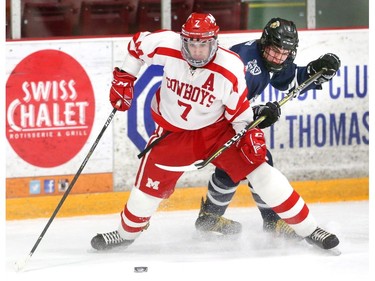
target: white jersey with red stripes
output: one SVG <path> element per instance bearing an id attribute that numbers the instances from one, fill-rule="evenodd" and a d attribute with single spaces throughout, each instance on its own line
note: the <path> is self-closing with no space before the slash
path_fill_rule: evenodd
<path id="1" fill-rule="evenodd" d="M 178 166 L 182 166 L 203 158 L 208 149 L 215 150 L 215 144 L 226 140 L 234 135 L 227 122 L 217 122 L 226 118 L 237 132 L 253 119 L 253 114 L 248 102 L 243 63 L 236 54 L 222 48 L 219 48 L 213 60 L 203 68 L 192 69 L 181 55 L 181 43 L 179 34 L 167 30 L 155 33 L 143 32 L 135 35 L 128 46 L 129 54 L 126 59 L 123 69 L 133 75 L 137 75 L 143 63 L 160 65 L 164 66 L 164 74 L 160 88 L 153 98 L 152 108 L 154 120 L 160 125 L 154 135 L 158 137 L 166 130 L 182 132 L 170 134 L 143 157 L 137 175 L 135 188 L 132 189 L 130 197 L 122 213 L 121 222 L 118 231 L 123 239 L 133 240 L 138 237 L 163 199 L 167 198 L 173 193 L 176 182 L 182 173 L 163 171 L 155 166 L 155 163 Z M 286 220 L 299 236 L 305 237 L 311 234 L 318 225 L 303 200 L 296 192 L 282 173 L 266 163 L 254 165 L 244 159 L 236 146 L 232 146 L 215 161 L 233 178 L 234 182 L 247 178 L 255 190 L 267 204 L 276 210 L 281 218 Z M 216 135 L 216 130 L 225 135 Z M 195 145 L 201 140 L 203 145 Z M 172 157 L 177 154 L 181 157 Z"/>
<path id="2" fill-rule="evenodd" d="M 141 63 L 151 64 L 164 66 L 164 74 L 160 88 L 153 98 L 152 105 L 153 116 L 155 121 L 164 128 L 171 131 L 188 130 L 196 130 L 207 126 L 225 118 L 230 121 L 237 132 L 253 119 L 253 114 L 247 99 L 247 89 L 244 74 L 244 66 L 237 54 L 223 48 L 219 47 L 213 60 L 205 66 L 200 68 L 192 68 L 183 58 L 181 52 L 181 40 L 179 34 L 171 31 L 160 31 L 155 33 L 143 32 L 137 33 L 132 39 L 128 46 L 129 54 L 124 64 L 124 70 L 134 75 L 138 73 Z"/>

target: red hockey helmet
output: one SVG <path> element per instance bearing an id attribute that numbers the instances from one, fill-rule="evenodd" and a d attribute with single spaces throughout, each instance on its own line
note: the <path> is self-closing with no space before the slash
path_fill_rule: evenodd
<path id="1" fill-rule="evenodd" d="M 188 18 L 184 25 L 182 26 L 182 30 L 181 35 L 188 38 L 201 39 L 217 38 L 219 30 L 219 26 L 216 25 L 216 21 L 214 17 L 210 14 L 200 13 L 192 13 Z"/>
<path id="2" fill-rule="evenodd" d="M 201 13 L 192 13 L 182 27 L 181 35 L 182 45 L 182 54 L 185 60 L 191 65 L 195 67 L 202 67 L 212 60 L 217 50 L 217 38 L 219 30 L 219 26 L 217 26 L 215 18 L 211 14 Z M 195 50 L 200 49 L 201 54 L 198 54 Z M 205 54 L 201 53 L 206 49 Z"/>

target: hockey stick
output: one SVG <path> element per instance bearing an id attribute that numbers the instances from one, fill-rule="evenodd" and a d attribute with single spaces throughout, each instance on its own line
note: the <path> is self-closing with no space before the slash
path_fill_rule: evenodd
<path id="1" fill-rule="evenodd" d="M 117 110 L 118 109 L 114 108 L 105 123 L 103 127 L 83 162 L 78 170 L 69 186 L 63 195 L 61 199 L 49 220 L 38 238 L 34 245 L 29 254 L 26 258 L 19 260 L 15 262 L 15 268 L 17 272 L 23 270 L 27 263 L 34 253 L 49 227 L 59 211 L 64 202 L 77 180 L 88 161 L 90 157 L 94 151 L 102 136 L 110 124 Z"/>
<path id="2" fill-rule="evenodd" d="M 139 153 L 137 157 L 140 159 L 141 158 L 152 148 L 162 140 L 168 135 L 172 132 L 168 131 L 162 135 L 157 139 L 146 147 L 144 150 Z"/>
<path id="3" fill-rule="evenodd" d="M 255 121 L 250 123 L 246 126 L 229 140 L 221 147 L 215 152 L 205 160 L 199 160 L 192 164 L 185 166 L 169 166 L 158 164 L 154 164 L 160 168 L 168 171 L 181 172 L 198 170 L 203 168 L 213 161 L 215 159 L 222 153 L 231 146 L 237 141 L 249 130 L 254 128 L 260 124 L 260 123 L 266 119 L 266 116 L 261 116 Z M 292 97 L 303 90 L 319 78 L 326 69 L 323 69 L 318 72 L 307 79 L 296 88 L 292 91 L 288 93 L 285 97 L 278 102 L 281 108 L 284 104 L 288 101 L 292 99 Z"/>

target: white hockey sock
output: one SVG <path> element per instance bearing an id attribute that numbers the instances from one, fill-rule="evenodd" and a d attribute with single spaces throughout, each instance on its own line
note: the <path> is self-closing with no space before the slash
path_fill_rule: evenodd
<path id="1" fill-rule="evenodd" d="M 151 196 L 141 191 L 137 188 L 133 188 L 131 192 L 128 200 L 121 214 L 121 222 L 119 226 L 118 231 L 120 235 L 123 239 L 130 240 L 134 240 L 140 235 L 144 228 L 148 223 L 151 217 L 157 209 L 160 203 L 163 199 Z"/>
<path id="2" fill-rule="evenodd" d="M 316 229 L 317 224 L 309 209 L 302 198 L 293 188 L 285 176 L 275 168 L 266 163 L 264 163 L 247 176 L 247 178 L 252 185 L 254 190 L 262 199 L 270 207 L 295 230 L 298 235 L 305 237 L 311 234 Z"/>

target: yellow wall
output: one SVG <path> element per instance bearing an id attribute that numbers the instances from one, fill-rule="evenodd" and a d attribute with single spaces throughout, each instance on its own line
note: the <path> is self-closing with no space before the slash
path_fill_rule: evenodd
<path id="1" fill-rule="evenodd" d="M 292 182 L 293 186 L 305 200 L 307 203 L 369 200 L 369 178 L 358 178 L 356 179 L 343 179 L 316 181 Z M 129 195 L 129 192 L 104 192 L 106 193 L 76 194 L 69 194 L 64 203 L 57 216 L 62 217 L 119 213 L 122 209 Z M 35 218 L 43 217 L 48 218 L 52 215 L 62 196 L 40 196 L 36 197 L 12 198 L 6 199 L 6 219 L 11 220 Z M 159 210 L 166 211 L 199 209 L 201 197 L 206 195 L 207 187 L 194 187 L 190 188 L 182 188 L 176 189 L 175 193 L 167 200 L 160 205 Z M 255 206 L 250 194 L 249 188 L 243 183 L 238 189 L 233 200 L 229 207 L 246 207 Z"/>

